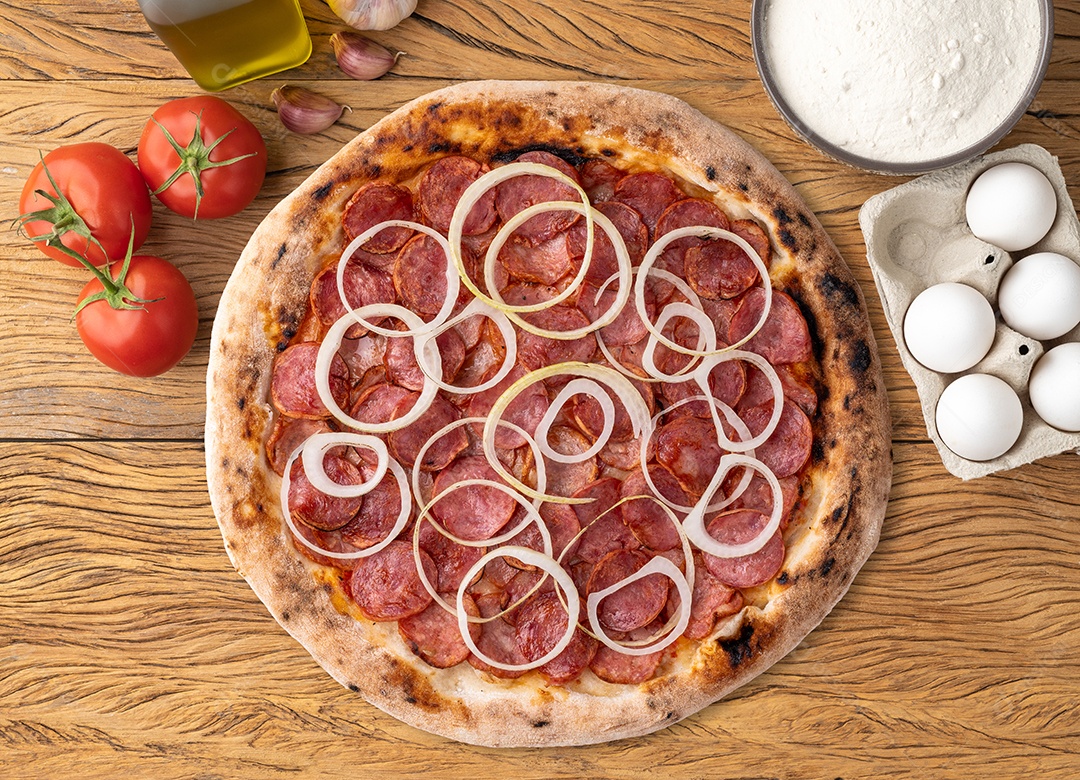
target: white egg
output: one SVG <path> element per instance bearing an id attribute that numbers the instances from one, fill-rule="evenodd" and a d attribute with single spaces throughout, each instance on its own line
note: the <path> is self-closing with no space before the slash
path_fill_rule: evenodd
<path id="1" fill-rule="evenodd" d="M 1080 324 L 1080 266 L 1069 258 L 1053 252 L 1041 252 L 1024 257 L 1007 271 L 1000 284 L 998 292 L 998 306 L 1005 323 L 1023 335 L 1040 340 L 1056 339 Z"/>
<path id="2" fill-rule="evenodd" d="M 1037 414 L 1050 425 L 1061 430 L 1073 432 L 1080 431 L 1080 343 L 1070 342 L 1055 347 L 1044 354 L 1034 366 L 1029 379 L 1029 398 Z"/>
<path id="3" fill-rule="evenodd" d="M 1000 378 L 987 374 L 976 373 L 962 376 L 947 386 L 939 399 L 936 410 L 936 422 L 938 433 L 945 445 L 958 456 L 973 461 L 987 461 L 1003 455 L 1017 442 L 1023 425 L 1023 408 L 1015 391 Z"/>
<path id="4" fill-rule="evenodd" d="M 972 287 L 954 282 L 947 282 L 931 286 L 918 295 L 908 308 L 903 323 L 904 340 L 913 357 L 920 363 L 931 370 L 946 373 L 954 373 L 969 369 L 985 357 L 995 338 L 995 316 L 991 306 L 984 296 Z"/>
<path id="5" fill-rule="evenodd" d="M 1046 235 L 1055 220 L 1057 208 L 1057 197 L 1053 186 L 1042 172 L 1024 163 L 1008 162 L 987 169 L 974 182 L 968 192 L 965 209 L 968 226 L 976 237 L 1010 253 L 1031 247 Z"/>

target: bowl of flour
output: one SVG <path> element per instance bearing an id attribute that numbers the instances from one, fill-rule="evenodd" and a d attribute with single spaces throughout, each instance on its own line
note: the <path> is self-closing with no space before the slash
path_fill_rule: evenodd
<path id="1" fill-rule="evenodd" d="M 755 58 L 762 82 L 781 115 L 799 134 L 829 156 L 857 167 L 888 174 L 917 174 L 953 165 L 980 155 L 1004 137 L 1026 111 L 1039 89 L 1049 61 L 1053 36 L 1052 0 L 957 0 L 950 2 L 923 0 L 753 0 L 752 35 Z"/>

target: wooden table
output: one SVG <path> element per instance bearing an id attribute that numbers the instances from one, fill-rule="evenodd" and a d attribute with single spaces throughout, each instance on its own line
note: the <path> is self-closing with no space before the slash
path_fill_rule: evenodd
<path id="1" fill-rule="evenodd" d="M 198 340 L 183 364 L 161 378 L 137 380 L 109 372 L 86 353 L 68 317 L 87 274 L 46 259 L 12 229 L 0 237 L 0 778 L 133 777 L 171 778 L 420 776 L 549 778 L 666 776 L 822 778 L 891 777 L 1077 777 L 1080 769 L 1080 458 L 1071 452 L 965 484 L 947 474 L 927 437 L 914 386 L 900 364 L 866 261 L 856 213 L 865 199 L 900 182 L 831 162 L 797 139 L 774 110 L 757 79 L 749 41 L 749 1 L 660 3 L 421 0 L 417 16 L 375 38 L 406 53 L 390 76 L 369 84 L 343 79 L 327 39 L 343 26 L 324 4 L 303 0 L 315 46 L 308 64 L 223 95 L 258 125 L 269 143 L 270 172 L 257 202 L 236 218 L 193 224 L 156 205 L 148 251 L 172 259 L 192 281 L 202 310 Z M 204 383 L 211 325 L 219 295 L 247 238 L 270 208 L 353 135 L 413 97 L 450 83 L 491 77 L 612 81 L 672 93 L 732 128 L 764 152 L 798 188 L 839 246 L 867 295 L 884 362 L 894 424 L 895 482 L 880 546 L 834 613 L 785 660 L 720 704 L 650 737 L 578 749 L 494 751 L 451 743 L 402 725 L 335 684 L 272 619 L 228 562 L 207 496 L 203 464 Z M 133 0 L 0 2 L 0 216 L 15 219 L 18 193 L 40 151 L 80 141 L 108 141 L 131 155 L 148 114 L 167 99 L 200 93 L 146 26 Z M 1053 61 L 1032 108 L 1002 145 L 1036 142 L 1058 156 L 1076 198 L 1080 171 L 1080 8 L 1058 0 Z M 336 127 L 304 138 L 283 131 L 268 99 L 271 88 L 286 81 L 315 88 L 351 106 Z"/>

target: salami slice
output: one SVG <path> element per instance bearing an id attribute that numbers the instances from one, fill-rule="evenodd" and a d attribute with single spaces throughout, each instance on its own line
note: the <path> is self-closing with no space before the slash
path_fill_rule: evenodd
<path id="1" fill-rule="evenodd" d="M 320 345 L 314 342 L 305 342 L 290 345 L 276 357 L 272 372 L 270 392 L 273 405 L 279 412 L 294 417 L 317 419 L 330 417 L 330 413 L 319 396 L 315 381 L 315 368 Z M 331 394 L 339 406 L 347 405 L 349 392 L 348 367 L 338 354 L 331 359 L 329 382 Z"/>
<path id="2" fill-rule="evenodd" d="M 293 519 L 319 530 L 335 530 L 347 524 L 360 509 L 365 497 L 359 496 L 344 498 L 325 494 L 314 487 L 308 479 L 303 467 L 303 460 L 297 457 L 291 468 L 288 495 L 288 506 Z M 341 485 L 360 485 L 365 479 L 357 466 L 342 457 L 329 454 L 324 459 L 324 470 L 331 481 Z"/>
<path id="3" fill-rule="evenodd" d="M 524 175 L 514 177 L 499 184 L 495 189 L 495 203 L 498 214 L 504 222 L 530 206 L 540 203 L 555 201 L 569 201 L 580 202 L 580 196 L 572 187 L 552 178 L 536 175 Z M 548 240 L 573 225 L 581 216 L 576 212 L 566 211 L 553 211 L 534 216 L 515 230 L 515 236 L 528 243 L 535 245 Z M 537 163 L 554 168 L 574 180 L 578 180 L 577 171 L 555 155 L 544 151 L 533 151 L 520 155 L 515 162 Z"/>
<path id="4" fill-rule="evenodd" d="M 713 227 L 726 230 L 730 228 L 730 222 L 726 214 L 714 204 L 707 201 L 694 198 L 684 198 L 673 203 L 665 209 L 656 223 L 655 233 L 657 240 L 667 233 L 681 228 L 702 226 Z M 686 275 L 684 271 L 685 257 L 690 248 L 699 247 L 709 242 L 705 238 L 687 237 L 675 240 L 667 245 L 658 261 L 659 266 L 681 277 Z"/>
<path id="5" fill-rule="evenodd" d="M 402 305 L 424 317 L 429 318 L 439 313 L 447 296 L 446 268 L 448 260 L 443 249 L 435 239 L 425 234 L 419 234 L 410 239 L 402 248 L 393 266 L 393 284 Z"/>
<path id="6" fill-rule="evenodd" d="M 393 419 L 396 411 L 402 401 L 406 399 L 415 399 L 418 395 L 405 389 L 389 383 L 380 383 L 371 386 L 360 395 L 353 405 L 350 414 L 354 419 L 367 424 L 381 424 Z"/>
<path id="7" fill-rule="evenodd" d="M 343 274 L 346 297 L 354 309 L 371 304 L 392 303 L 397 299 L 391 276 L 385 272 L 362 263 L 351 261 L 346 264 Z M 314 280 L 310 294 L 311 306 L 323 327 L 327 328 L 347 313 L 337 286 L 337 265 L 332 265 L 323 269 Z M 347 336 L 355 338 L 367 330 L 358 323 L 348 331 Z M 380 324 L 382 317 L 372 323 Z"/>
<path id="8" fill-rule="evenodd" d="M 415 215 L 412 194 L 406 187 L 381 182 L 374 182 L 365 185 L 355 192 L 346 204 L 342 224 L 347 243 L 380 223 L 391 220 L 414 221 Z M 389 227 L 376 234 L 362 246 L 363 251 L 374 254 L 387 254 L 400 249 L 413 233 L 412 229 L 404 227 Z"/>
<path id="9" fill-rule="evenodd" d="M 756 449 L 756 456 L 779 478 L 791 476 L 798 472 L 809 458 L 813 442 L 813 433 L 811 423 L 803 411 L 786 399 L 776 428 L 766 441 Z M 740 416 L 746 423 L 752 435 L 757 435 L 764 429 L 772 414 L 772 403 L 740 411 Z"/>
<path id="10" fill-rule="evenodd" d="M 648 625 L 660 614 L 667 602 L 669 580 L 661 574 L 651 574 L 627 584 L 604 598 L 598 605 L 597 614 L 601 626 L 608 631 L 626 632 Z M 589 577 L 586 588 L 586 594 L 597 593 L 631 576 L 648 563 L 650 557 L 643 552 L 627 550 L 616 550 L 604 556 L 596 565 Z"/>
<path id="11" fill-rule="evenodd" d="M 758 353 L 774 365 L 807 361 L 812 355 L 811 342 L 807 322 L 795 301 L 784 292 L 773 290 L 771 307 L 767 319 L 759 331 L 742 348 Z M 756 286 L 743 295 L 739 307 L 732 317 L 727 342 L 734 344 L 750 333 L 760 318 L 763 311 L 766 291 Z"/>
<path id="12" fill-rule="evenodd" d="M 600 329 L 599 333 L 608 347 L 622 346 L 636 343 L 648 337 L 649 333 L 631 299 L 625 304 L 614 321 Z M 590 322 L 595 322 L 609 311 L 617 296 L 617 288 L 612 284 L 599 293 L 600 288 L 586 281 L 582 286 L 577 306 L 586 316 Z M 647 289 L 645 295 L 645 309 L 650 321 L 655 320 L 656 312 L 655 298 L 651 291 Z"/>
<path id="13" fill-rule="evenodd" d="M 685 197 L 672 180 L 660 174 L 648 172 L 627 175 L 618 181 L 614 190 L 614 199 L 634 209 L 641 216 L 651 235 L 656 236 L 655 229 L 662 214 L 671 204 Z"/>
<path id="14" fill-rule="evenodd" d="M 748 384 L 746 363 L 740 360 L 728 360 L 717 364 L 711 369 L 708 379 L 708 383 L 711 396 L 733 408 L 737 405 L 747 389 Z M 703 395 L 703 390 L 695 381 L 690 380 L 680 383 L 664 383 L 661 387 L 661 391 L 670 406 L 690 398 Z M 711 419 L 712 413 L 709 404 L 703 400 L 688 402 L 671 411 L 671 415 L 688 414 L 698 417 Z"/>
<path id="15" fill-rule="evenodd" d="M 713 574 L 707 566 L 700 565 L 695 568 L 695 576 L 689 624 L 682 635 L 690 639 L 702 640 L 712 633 L 718 619 L 734 614 L 743 608 L 744 600 L 739 592 L 725 584 Z"/>
<path id="16" fill-rule="evenodd" d="M 621 505 L 623 520 L 638 541 L 644 546 L 654 551 L 666 551 L 680 546 L 681 538 L 667 513 L 653 498 L 637 498 Z M 692 502 L 670 471 L 658 464 L 651 464 L 649 474 L 659 494 L 673 503 L 688 507 Z M 639 468 L 626 475 L 621 488 L 621 498 L 625 499 L 635 496 L 655 496 L 654 492 L 646 480 L 643 471 Z"/>
<path id="17" fill-rule="evenodd" d="M 418 419 L 406 426 L 389 434 L 388 441 L 393 455 L 404 465 L 410 468 L 416 463 L 420 450 L 442 429 L 460 418 L 460 412 L 443 396 L 437 394 L 428 408 Z M 468 437 L 463 427 L 457 427 L 443 434 L 428 447 L 419 468 L 425 471 L 439 471 L 447 467 L 469 444 Z M 390 419 L 396 419 L 408 413 L 417 401 L 419 394 L 412 393 L 409 397 L 402 398 L 396 406 Z"/>
<path id="18" fill-rule="evenodd" d="M 543 503 L 539 511 L 549 531 L 552 540 L 553 558 L 568 557 L 565 553 L 581 529 L 580 522 L 576 514 L 568 505 L 563 504 Z"/>
<path id="19" fill-rule="evenodd" d="M 518 645 L 516 628 L 504 620 L 496 619 L 481 624 L 481 634 L 476 643 L 479 650 L 487 657 L 506 665 L 522 665 L 528 662 Z M 502 679 L 515 679 L 523 675 L 526 671 L 511 671 L 490 665 L 471 653 L 467 659 L 469 664 L 478 670 Z"/>
<path id="20" fill-rule="evenodd" d="M 572 495 L 597 479 L 599 472 L 596 456 L 581 461 L 570 463 L 563 463 L 556 461 L 547 461 L 546 466 L 547 485 L 545 492 L 552 495 L 567 496 Z M 565 455 L 579 455 L 587 451 L 592 444 L 581 433 L 565 425 L 556 425 L 549 428 L 548 443 L 555 451 Z"/>
<path id="21" fill-rule="evenodd" d="M 410 390 L 420 391 L 424 388 L 425 377 L 415 357 L 414 343 L 412 337 L 387 338 L 384 359 L 389 378 L 396 384 Z M 443 382 L 452 383 L 456 378 L 466 359 L 466 348 L 456 329 L 450 328 L 435 338 L 441 360 Z"/>
<path id="22" fill-rule="evenodd" d="M 647 681 L 653 677 L 664 655 L 663 651 L 640 655 L 630 655 L 619 652 L 605 645 L 600 645 L 589 667 L 597 677 L 609 683 L 634 685 Z M 648 640 L 662 627 L 655 623 L 649 626 L 633 631 L 621 636 L 608 635 L 617 640 Z"/>
<path id="23" fill-rule="evenodd" d="M 596 563 L 606 555 L 614 551 L 635 549 L 640 545 L 623 521 L 621 508 L 606 513 L 595 520 L 583 531 L 574 550 L 574 559 Z"/>
<path id="24" fill-rule="evenodd" d="M 455 208 L 467 187 L 487 172 L 487 167 L 478 162 L 464 156 L 448 156 L 438 160 L 429 167 L 420 180 L 418 187 L 418 199 L 421 212 L 429 225 L 444 235 L 448 233 Z M 495 194 L 493 189 L 487 191 L 473 207 L 465 218 L 462 231 L 464 235 L 471 236 L 485 233 L 494 225 L 497 215 L 494 204 Z"/>
<path id="25" fill-rule="evenodd" d="M 508 523 L 518 505 L 509 495 L 493 487 L 479 485 L 453 490 L 432 507 L 432 514 L 442 523 L 444 528 L 456 537 L 470 541 L 479 541 L 491 538 Z M 458 482 L 471 479 L 484 479 L 502 483 L 501 479 L 484 457 L 476 456 L 461 456 L 438 474 L 435 480 L 434 490 L 437 495 Z"/>
<path id="26" fill-rule="evenodd" d="M 657 461 L 669 470 L 687 493 L 701 497 L 718 468 L 723 452 L 719 446 L 715 427 L 711 421 L 689 416 L 676 418 L 661 425 L 655 433 Z"/>
<path id="27" fill-rule="evenodd" d="M 538 243 L 532 243 L 516 237 L 505 244 L 499 252 L 498 259 L 512 279 L 549 285 L 554 284 L 570 272 L 574 264 L 568 234 L 563 232 Z"/>
<path id="28" fill-rule="evenodd" d="M 401 619 L 398 623 L 399 632 L 410 650 L 430 665 L 437 668 L 448 668 L 465 661 L 469 657 L 470 652 L 461 635 L 456 616 L 434 600 L 426 609 L 414 615 Z M 479 609 L 471 596 L 466 592 L 462 603 L 466 613 L 472 616 L 479 616 Z M 481 636 L 480 623 L 472 623 L 468 630 L 474 642 Z M 453 605 L 456 601 L 456 592 L 440 593 L 444 601 Z"/>
<path id="29" fill-rule="evenodd" d="M 594 204 L 613 200 L 616 183 L 626 174 L 603 159 L 594 159 L 584 162 L 579 169 L 580 181 L 590 200 Z"/>
<path id="30" fill-rule="evenodd" d="M 722 558 L 707 554 L 703 556 L 706 569 L 723 583 L 736 588 L 750 587 L 764 583 L 776 575 L 783 564 L 785 553 L 784 543 L 778 530 L 762 549 L 749 555 L 733 558 Z M 728 544 L 741 544 L 754 538 L 768 522 L 769 517 L 760 512 L 744 509 L 738 509 L 715 516 L 707 526 L 708 533 L 718 541 Z"/>
<path id="31" fill-rule="evenodd" d="M 632 265 L 639 265 L 648 247 L 649 232 L 640 215 L 633 209 L 622 203 L 612 201 L 596 204 L 595 208 L 609 218 L 622 238 Z M 593 253 L 585 279 L 596 285 L 602 285 L 618 272 L 618 258 L 613 244 L 606 231 L 599 227 L 595 227 Z M 582 219 L 567 232 L 573 257 L 573 271 L 575 275 L 580 269 L 587 245 L 587 224 Z"/>
<path id="32" fill-rule="evenodd" d="M 275 418 L 272 430 L 266 444 L 267 457 L 273 471 L 279 475 L 283 475 L 289 456 L 313 434 L 330 432 L 332 430 L 326 421 L 287 417 L 282 414 Z"/>
<path id="33" fill-rule="evenodd" d="M 517 339 L 518 363 L 530 370 L 536 370 L 558 363 L 574 361 L 589 363 L 597 351 L 595 338 L 591 333 L 576 339 L 565 340 L 548 338 L 523 330 L 518 330 Z M 528 315 L 528 321 L 540 328 L 556 332 L 566 332 L 589 326 L 589 320 L 579 309 L 562 304 L 558 304 Z"/>
<path id="34" fill-rule="evenodd" d="M 384 540 L 392 530 L 398 519 L 401 511 L 401 492 L 396 478 L 388 472 L 374 488 L 363 496 L 363 502 L 360 509 L 352 519 L 337 532 L 343 541 L 355 549 L 366 549 Z M 370 479 L 374 471 L 374 466 L 362 462 L 360 469 L 365 479 Z"/>
<path id="35" fill-rule="evenodd" d="M 431 557 L 437 572 L 437 578 L 431 581 L 437 591 L 456 593 L 465 575 L 486 551 L 484 547 L 475 547 L 458 544 L 439 531 L 428 522 L 423 522 L 419 530 L 419 546 Z"/>
<path id="36" fill-rule="evenodd" d="M 423 612 L 433 599 L 421 582 L 411 544 L 396 539 L 385 548 L 363 559 L 347 582 L 347 592 L 366 618 L 377 621 L 397 620 Z M 425 552 L 419 551 L 419 565 L 423 566 L 429 581 L 434 579 L 436 575 L 434 564 Z"/>
<path id="37" fill-rule="evenodd" d="M 550 406 L 550 400 L 542 383 L 537 382 L 529 386 L 510 403 L 502 416 L 502 420 L 515 424 L 531 435 L 535 433 L 537 427 Z M 506 378 L 490 389 L 469 396 L 468 409 L 468 416 L 486 418 L 494 405 L 503 392 L 526 373 L 519 365 L 509 372 Z M 518 434 L 504 427 L 498 427 L 495 434 L 495 445 L 499 450 L 514 449 L 527 445 L 525 439 Z M 477 424 L 473 428 L 479 436 L 483 430 L 483 425 Z"/>
<path id="38" fill-rule="evenodd" d="M 530 599 L 518 609 L 516 637 L 517 644 L 522 656 L 531 661 L 541 658 L 551 650 L 565 634 L 568 627 L 568 615 L 556 592 L 540 593 Z M 569 645 L 556 657 L 537 669 L 550 684 L 561 684 L 575 679 L 588 667 L 597 649 L 598 641 L 576 628 Z"/>

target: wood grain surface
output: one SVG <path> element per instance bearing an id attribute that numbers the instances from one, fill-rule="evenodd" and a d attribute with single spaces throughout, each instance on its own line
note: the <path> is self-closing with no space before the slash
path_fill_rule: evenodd
<path id="1" fill-rule="evenodd" d="M 835 164 L 801 142 L 777 115 L 757 79 L 749 38 L 749 3 L 507 0 L 421 0 L 416 15 L 374 39 L 404 53 L 392 74 L 369 84 L 344 79 L 334 61 L 328 37 L 343 26 L 323 2 L 303 0 L 315 50 L 304 67 L 223 93 L 267 138 L 271 168 L 260 198 L 236 218 L 193 224 L 156 205 L 147 251 L 168 257 L 189 276 L 202 315 L 196 346 L 182 364 L 161 378 L 141 380 L 113 374 L 87 355 L 69 319 L 87 274 L 46 259 L 13 229 L 0 232 L 0 778 L 26 778 L 513 777 L 862 778 L 1080 777 L 1080 458 L 1071 452 L 967 483 L 949 476 L 927 438 L 917 396 L 887 330 L 856 218 L 864 200 L 902 181 Z M 202 439 L 209 334 L 217 299 L 248 236 L 270 208 L 356 133 L 415 96 L 460 80 L 494 78 L 610 81 L 674 94 L 733 129 L 765 153 L 796 186 L 833 237 L 864 289 L 882 354 L 894 422 L 894 486 L 880 546 L 837 609 L 788 658 L 723 702 L 652 736 L 588 748 L 500 751 L 465 747 L 404 726 L 335 684 L 273 620 L 228 563 L 206 493 Z M 146 26 L 134 0 L 46 0 L 32 4 L 0 0 L 0 217 L 7 226 L 17 215 L 18 192 L 41 151 L 80 141 L 108 141 L 131 155 L 149 113 L 166 100 L 201 92 Z M 1075 204 L 1080 184 L 1080 5 L 1058 0 L 1053 57 L 1043 89 L 1003 146 L 1037 142 L 1059 158 Z M 291 136 L 278 124 L 268 93 L 284 81 L 309 86 L 350 106 L 338 125 L 314 137 Z"/>

